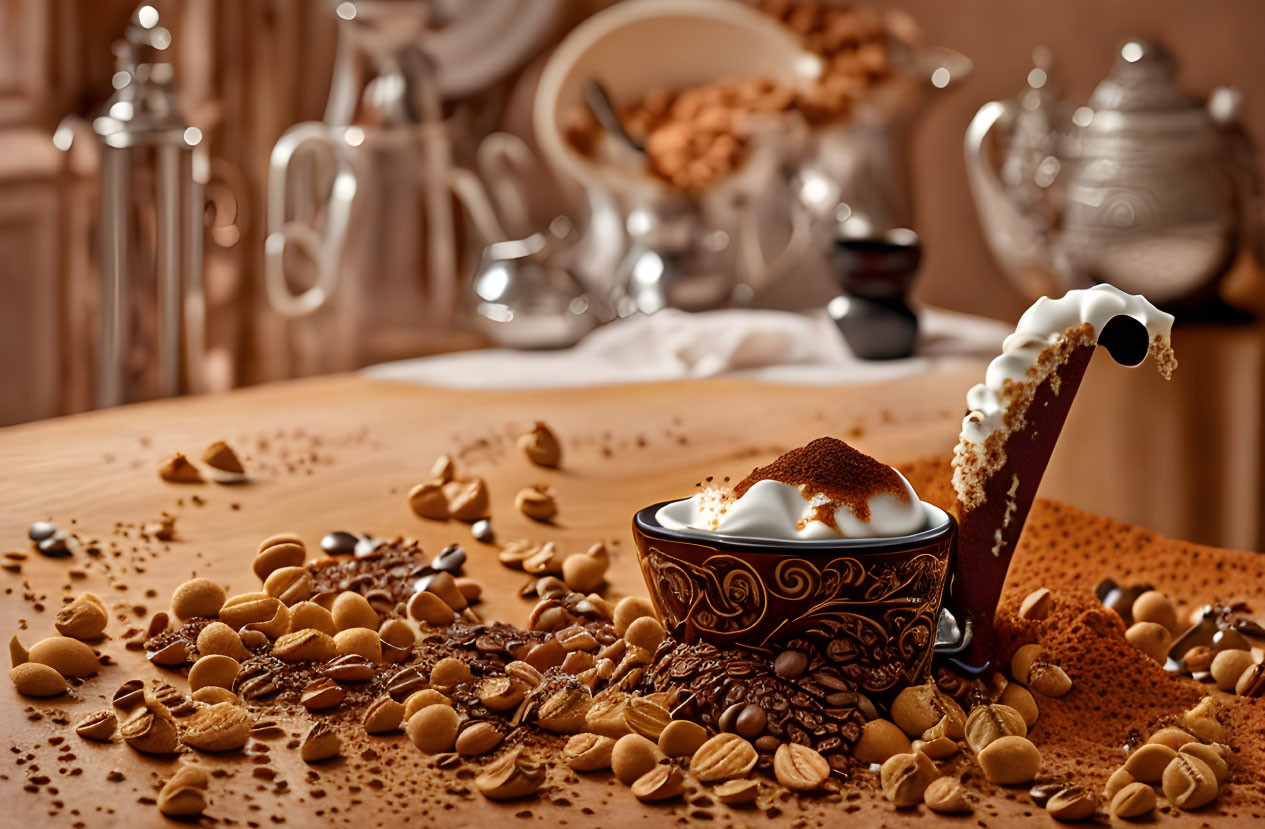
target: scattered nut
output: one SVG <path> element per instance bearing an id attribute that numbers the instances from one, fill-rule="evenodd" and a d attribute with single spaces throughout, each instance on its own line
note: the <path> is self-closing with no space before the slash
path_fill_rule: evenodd
<path id="1" fill-rule="evenodd" d="M 30 662 L 47 665 L 62 676 L 68 678 L 91 676 L 98 672 L 100 665 L 98 658 L 90 647 L 76 639 L 63 636 L 53 636 L 39 641 L 30 648 L 28 656 Z"/>
<path id="2" fill-rule="evenodd" d="M 759 792 L 759 785 L 757 781 L 749 778 L 742 778 L 723 782 L 715 786 L 712 790 L 721 803 L 731 806 L 742 806 L 754 802 Z"/>
<path id="3" fill-rule="evenodd" d="M 1065 786 L 1050 796 L 1045 805 L 1047 813 L 1057 820 L 1065 822 L 1073 822 L 1082 820 L 1093 814 L 1097 810 L 1098 804 L 1097 798 L 1091 793 L 1078 786 Z"/>
<path id="4" fill-rule="evenodd" d="M 611 767 L 613 751 L 617 740 L 608 737 L 590 733 L 579 733 L 569 739 L 563 751 L 563 759 L 572 770 L 584 772 L 601 770 Z M 643 752 L 644 748 L 639 748 L 635 750 Z"/>
<path id="5" fill-rule="evenodd" d="M 939 774 L 930 758 L 919 752 L 894 755 L 882 764 L 880 772 L 880 782 L 884 795 L 898 808 L 912 807 L 923 801 L 926 790 Z"/>
<path id="6" fill-rule="evenodd" d="M 1234 692 L 1238 680 L 1243 674 L 1255 661 L 1251 652 L 1243 649 L 1226 649 L 1217 653 L 1212 661 L 1209 669 L 1214 682 L 1221 691 Z"/>
<path id="7" fill-rule="evenodd" d="M 1176 807 L 1183 810 L 1191 810 L 1199 808 L 1209 803 L 1217 797 L 1219 788 L 1215 773 L 1203 760 L 1191 754 L 1178 754 L 1164 770 L 1162 776 L 1162 789 L 1165 797 Z"/>
<path id="8" fill-rule="evenodd" d="M 967 717 L 957 702 L 930 682 L 922 685 L 908 687 L 902 690 L 893 701 L 891 707 L 892 720 L 910 737 L 918 737 L 944 720 L 947 728 L 945 735 L 955 739 L 963 736 Z"/>
<path id="9" fill-rule="evenodd" d="M 315 581 L 311 573 L 304 567 L 295 566 L 279 568 L 270 573 L 264 583 L 264 592 L 280 600 L 283 604 L 290 606 L 308 599 L 315 590 Z"/>
<path id="10" fill-rule="evenodd" d="M 290 622 L 289 631 L 294 632 L 306 629 L 318 630 L 332 637 L 338 630 L 332 615 L 328 609 L 310 601 L 303 601 L 290 608 Z"/>
<path id="11" fill-rule="evenodd" d="M 157 798 L 157 807 L 162 814 L 171 817 L 191 817 L 202 814 L 207 805 L 205 791 L 209 784 L 209 778 L 205 771 L 195 766 L 184 766 L 173 775 L 162 787 Z"/>
<path id="12" fill-rule="evenodd" d="M 630 622 L 627 626 L 623 635 L 626 642 L 631 646 L 639 647 L 653 653 L 662 641 L 665 635 L 665 631 L 658 619 L 652 616 L 643 616 Z"/>
<path id="13" fill-rule="evenodd" d="M 436 520 L 446 520 L 449 516 L 449 504 L 444 492 L 444 481 L 428 481 L 414 486 L 407 495 L 409 508 L 419 517 Z"/>
<path id="14" fill-rule="evenodd" d="M 237 632 L 227 625 L 221 622 L 212 622 L 202 629 L 196 641 L 198 652 L 203 655 L 219 654 L 241 661 L 247 658 L 248 652 L 243 645 L 240 637 Z"/>
<path id="15" fill-rule="evenodd" d="M 1149 813 L 1154 810 L 1156 803 L 1156 795 L 1152 788 L 1145 783 L 1135 782 L 1127 785 L 1118 792 L 1111 801 L 1109 809 L 1112 816 L 1125 819 L 1140 817 Z"/>
<path id="16" fill-rule="evenodd" d="M 666 756 L 676 758 L 692 758 L 697 751 L 708 738 L 706 729 L 694 722 L 687 720 L 675 720 L 668 723 L 662 730 L 658 739 L 658 747 Z"/>
<path id="17" fill-rule="evenodd" d="M 957 778 L 949 777 L 938 777 L 928 784 L 923 795 L 923 799 L 929 809 L 938 813 L 964 813 L 973 811 L 973 807 L 967 797 L 965 788 Z"/>
<path id="18" fill-rule="evenodd" d="M 212 686 L 231 689 L 241 667 L 237 661 L 231 657 L 217 654 L 209 654 L 199 658 L 190 670 L 188 678 L 191 690 L 195 691 L 205 687 Z"/>
<path id="19" fill-rule="evenodd" d="M 300 703 L 310 711 L 325 710 L 341 704 L 345 698 L 346 692 L 342 687 L 332 680 L 326 677 L 321 677 L 310 682 L 305 686 L 300 696 Z"/>
<path id="20" fill-rule="evenodd" d="M 203 463 L 215 470 L 233 475 L 242 475 L 245 471 L 240 460 L 232 448 L 225 441 L 217 441 L 207 446 L 200 457 Z"/>
<path id="21" fill-rule="evenodd" d="M 199 471 L 188 459 L 184 454 L 178 452 L 163 460 L 158 469 L 158 474 L 163 480 L 173 483 L 201 483 L 203 479 Z"/>
<path id="22" fill-rule="evenodd" d="M 56 615 L 55 626 L 61 635 L 84 641 L 98 640 L 103 636 L 108 620 L 108 615 L 102 601 L 93 594 L 83 594 L 61 609 Z"/>
<path id="23" fill-rule="evenodd" d="M 75 728 L 76 734 L 85 739 L 101 742 L 107 742 L 112 738 L 117 726 L 117 717 L 113 711 L 99 711 L 89 715 L 78 723 Z"/>
<path id="24" fill-rule="evenodd" d="M 1176 609 L 1171 599 L 1160 591 L 1152 590 L 1142 593 L 1134 601 L 1132 607 L 1132 616 L 1135 623 L 1142 622 L 1156 623 L 1163 627 L 1171 633 L 1178 628 Z"/>
<path id="25" fill-rule="evenodd" d="M 450 625 L 456 619 L 456 615 L 452 608 L 434 593 L 421 591 L 413 594 L 408 603 L 407 610 L 410 617 L 418 621 L 437 627 Z"/>
<path id="26" fill-rule="evenodd" d="M 381 734 L 397 730 L 402 723 L 405 711 L 405 706 L 387 696 L 382 696 L 374 700 L 365 711 L 362 721 L 367 733 L 372 734 Z"/>
<path id="27" fill-rule="evenodd" d="M 1104 788 L 1103 795 L 1104 799 L 1109 803 L 1114 799 L 1115 795 L 1127 785 L 1137 782 L 1133 776 L 1122 766 L 1114 771 L 1108 780 Z"/>
<path id="28" fill-rule="evenodd" d="M 302 566 L 306 557 L 306 550 L 302 539 L 292 534 L 281 534 L 265 540 L 260 546 L 252 566 L 253 571 L 262 583 L 274 571 L 283 567 Z"/>
<path id="29" fill-rule="evenodd" d="M 1135 648 L 1162 665 L 1165 661 L 1171 641 L 1171 634 L 1167 628 L 1154 622 L 1141 621 L 1136 622 L 1127 629 L 1125 635 L 1126 640 Z"/>
<path id="30" fill-rule="evenodd" d="M 175 753 L 179 746 L 178 732 L 172 715 L 168 709 L 160 703 L 147 702 L 138 708 L 119 725 L 120 734 L 129 747 L 142 753 L 162 755 Z"/>
<path id="31" fill-rule="evenodd" d="M 783 743 L 775 752 L 773 766 L 775 776 L 779 783 L 789 789 L 800 792 L 814 791 L 821 787 L 830 776 L 831 770 L 828 761 L 813 748 L 795 743 Z"/>
<path id="32" fill-rule="evenodd" d="M 314 629 L 305 629 L 283 635 L 276 640 L 272 652 L 275 657 L 287 662 L 316 661 L 322 662 L 330 660 L 338 653 L 334 639 L 327 634 Z"/>
<path id="33" fill-rule="evenodd" d="M 853 750 L 854 757 L 863 763 L 881 764 L 896 754 L 910 753 L 911 749 L 910 741 L 903 730 L 890 721 L 883 719 L 873 719 L 863 725 L 861 735 Z"/>
<path id="34" fill-rule="evenodd" d="M 625 784 L 629 786 L 659 763 L 665 757 L 654 742 L 641 735 L 635 734 L 628 734 L 615 741 L 611 750 L 610 765 L 615 777 Z"/>
<path id="35" fill-rule="evenodd" d="M 1029 690 L 1015 682 L 1006 685 L 1000 698 L 1000 703 L 1008 706 L 1018 711 L 1023 718 L 1026 726 L 1030 729 L 1037 721 L 1039 713 L 1036 701 Z"/>
<path id="36" fill-rule="evenodd" d="M 522 798 L 535 793 L 544 781 L 547 770 L 544 764 L 538 763 L 528 758 L 521 748 L 516 748 L 488 766 L 484 770 L 475 780 L 475 785 L 485 797 L 495 800 L 506 800 Z"/>
<path id="37" fill-rule="evenodd" d="M 679 796 L 684 788 L 684 778 L 680 771 L 674 766 L 668 765 L 657 765 L 631 784 L 632 794 L 639 800 L 645 802 L 658 802 L 668 800 Z"/>
<path id="38" fill-rule="evenodd" d="M 615 607 L 612 620 L 615 632 L 618 636 L 623 636 L 632 622 L 643 617 L 658 617 L 653 606 L 646 598 L 634 596 L 627 596 L 619 601 Z"/>
<path id="39" fill-rule="evenodd" d="M 455 742 L 455 749 L 458 754 L 465 756 L 478 756 L 486 754 L 496 748 L 504 738 L 504 734 L 491 722 L 482 721 L 473 723 L 460 731 Z"/>
<path id="40" fill-rule="evenodd" d="M 1021 714 L 1015 709 L 1003 704 L 985 704 L 974 707 L 967 719 L 965 729 L 966 740 L 972 751 L 979 752 L 992 742 L 1001 737 L 1011 735 L 1026 737 L 1027 727 Z"/>
<path id="41" fill-rule="evenodd" d="M 1047 697 L 1055 698 L 1063 696 L 1071 690 L 1072 680 L 1060 666 L 1045 662 L 1036 662 L 1029 669 L 1027 684 L 1030 689 Z"/>
<path id="42" fill-rule="evenodd" d="M 33 697 L 50 697 L 58 695 L 66 691 L 68 687 L 66 680 L 58 671 L 49 666 L 35 662 L 26 662 L 12 668 L 9 676 L 17 691 L 24 696 Z"/>
<path id="43" fill-rule="evenodd" d="M 543 422 L 537 420 L 531 432 L 523 435 L 518 439 L 518 446 L 532 463 L 547 468 L 555 468 L 559 466 L 561 460 L 562 450 L 560 442 L 554 432 Z"/>
<path id="44" fill-rule="evenodd" d="M 336 596 L 330 609 L 335 625 L 340 632 L 353 628 L 366 628 L 376 632 L 379 625 L 379 618 L 377 613 L 362 594 L 349 591 L 343 591 Z"/>
<path id="45" fill-rule="evenodd" d="M 1218 786 L 1222 785 L 1229 777 L 1229 767 L 1227 761 L 1217 748 L 1196 742 L 1192 742 L 1182 746 L 1179 750 L 1179 755 L 1188 755 L 1204 762 L 1213 773 Z"/>
<path id="46" fill-rule="evenodd" d="M 584 553 L 577 553 L 567 557 L 562 563 L 562 578 L 568 588 L 577 592 L 590 592 L 598 589 L 604 581 L 606 572 L 608 568 L 608 562 Z"/>
<path id="47" fill-rule="evenodd" d="M 445 493 L 448 500 L 449 516 L 460 521 L 472 522 L 489 517 L 490 499 L 486 484 L 481 478 L 474 478 L 467 481 L 455 482 L 445 485 Z"/>
<path id="48" fill-rule="evenodd" d="M 459 727 L 459 716 L 453 708 L 445 705 L 429 705 L 420 709 L 408 719 L 405 727 L 407 735 L 416 747 L 426 754 L 433 755 L 453 750 Z"/>
<path id="49" fill-rule="evenodd" d="M 665 729 L 671 721 L 671 715 L 665 707 L 650 699 L 643 697 L 634 697 L 628 700 L 628 705 L 625 710 L 625 720 L 632 731 L 657 742 Z"/>
<path id="50" fill-rule="evenodd" d="M 557 504 L 551 489 L 538 486 L 531 486 L 523 489 L 518 492 L 515 499 L 515 506 L 524 515 L 535 520 L 544 522 L 552 519 L 557 514 Z"/>
<path id="51" fill-rule="evenodd" d="M 304 762 L 311 763 L 323 761 L 337 756 L 341 749 L 341 739 L 326 722 L 318 722 L 309 729 L 300 746 L 300 756 Z"/>
<path id="52" fill-rule="evenodd" d="M 1197 743 L 1194 737 L 1184 730 L 1176 727 L 1166 727 L 1152 734 L 1146 742 L 1165 745 L 1178 752 L 1185 745 L 1192 742 Z"/>
<path id="53" fill-rule="evenodd" d="M 404 721 L 407 723 L 417 712 L 431 705 L 442 705 L 451 707 L 452 703 L 450 699 L 438 691 L 428 688 L 416 692 L 408 696 L 404 703 L 405 707 Z"/>
<path id="54" fill-rule="evenodd" d="M 339 632 L 333 639 L 337 653 L 341 655 L 358 655 L 371 662 L 383 662 L 383 653 L 382 642 L 376 630 L 362 627 L 353 627 Z"/>
<path id="55" fill-rule="evenodd" d="M 977 754 L 977 760 L 986 777 L 992 782 L 1004 785 L 1014 785 L 1027 783 L 1034 779 L 1041 767 L 1042 759 L 1038 750 L 1027 738 L 1015 735 L 998 737 Z"/>
<path id="56" fill-rule="evenodd" d="M 182 741 L 189 746 L 206 751 L 214 752 L 235 750 L 244 746 L 250 736 L 252 721 L 248 713 L 239 705 L 227 702 L 212 705 L 199 710 L 182 720 Z"/>
<path id="57" fill-rule="evenodd" d="M 1156 783 L 1160 782 L 1163 772 L 1170 762 L 1177 756 L 1177 752 L 1165 745 L 1157 744 L 1144 744 L 1134 751 L 1126 760 L 1123 767 L 1136 781 L 1147 783 Z"/>
<path id="58" fill-rule="evenodd" d="M 759 755 L 749 742 L 736 734 L 722 733 L 710 738 L 696 751 L 690 763 L 690 772 L 701 782 L 716 782 L 746 776 L 755 765 Z"/>

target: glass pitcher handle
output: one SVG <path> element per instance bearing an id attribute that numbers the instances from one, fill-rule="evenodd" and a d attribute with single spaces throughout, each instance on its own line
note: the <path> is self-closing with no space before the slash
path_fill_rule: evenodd
<path id="1" fill-rule="evenodd" d="M 269 304 L 279 313 L 288 317 L 300 317 L 314 312 L 326 302 L 335 289 L 353 202 L 357 187 L 352 156 L 353 149 L 364 141 L 364 131 L 358 127 L 334 127 L 318 122 L 297 124 L 285 132 L 274 147 L 270 159 L 267 208 L 267 235 L 265 239 L 265 283 Z M 325 148 L 334 161 L 335 173 L 322 211 L 307 211 L 308 205 L 290 203 L 289 192 L 294 158 L 300 151 L 312 147 Z M 285 272 L 286 250 L 293 245 L 316 264 L 316 280 L 312 286 L 298 293 L 291 291 Z M 324 215 L 323 227 L 304 220 L 287 218 L 301 211 Z"/>

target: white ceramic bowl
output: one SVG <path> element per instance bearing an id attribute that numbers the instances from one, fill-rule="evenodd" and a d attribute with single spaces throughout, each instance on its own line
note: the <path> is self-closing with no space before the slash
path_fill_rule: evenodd
<path id="1" fill-rule="evenodd" d="M 794 36 L 772 18 L 733 0 L 627 0 L 596 14 L 571 31 L 552 54 L 542 73 L 533 108 L 533 125 L 539 147 L 552 167 L 592 187 L 599 177 L 593 162 L 574 150 L 564 138 L 565 115 L 585 105 L 585 84 L 592 79 L 600 80 L 617 109 L 637 101 L 653 88 L 677 90 L 729 77 L 763 76 L 790 86 L 805 87 L 822 74 L 822 59 L 802 48 Z"/>

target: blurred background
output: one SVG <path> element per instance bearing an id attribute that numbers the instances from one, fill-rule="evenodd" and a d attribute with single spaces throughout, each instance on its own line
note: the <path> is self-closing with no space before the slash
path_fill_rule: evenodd
<path id="1" fill-rule="evenodd" d="M 1252 137 L 1265 135 L 1265 6 L 1254 0 L 931 0 L 855 4 L 740 0 L 0 0 L 0 426 L 172 394 L 211 391 L 491 346 L 515 350 L 565 350 L 604 334 L 605 347 L 631 364 L 646 330 L 716 324 L 702 336 L 795 319 L 705 313 L 794 312 L 809 322 L 792 330 L 810 352 L 816 337 L 842 335 L 839 358 L 850 366 L 928 353 L 934 342 L 966 355 L 994 354 L 1001 335 L 1036 296 L 1105 281 L 1145 294 L 1177 314 L 1200 384 L 1181 391 L 1212 402 L 1181 422 L 1227 433 L 1210 460 L 1223 481 L 1210 508 L 1233 514 L 1190 535 L 1241 546 L 1260 544 L 1262 434 L 1258 162 Z M 725 359 L 803 362 L 782 352 Z"/>

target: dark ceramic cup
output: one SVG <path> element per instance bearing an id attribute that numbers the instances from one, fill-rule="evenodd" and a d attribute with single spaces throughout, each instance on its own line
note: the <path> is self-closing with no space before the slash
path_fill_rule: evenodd
<path id="1" fill-rule="evenodd" d="M 632 519 L 641 570 L 651 597 L 667 626 L 686 642 L 701 639 L 720 646 L 738 645 L 774 653 L 785 647 L 812 647 L 864 691 L 883 699 L 901 687 L 925 680 L 936 639 L 939 612 L 949 575 L 956 528 L 952 515 L 923 501 L 930 528 L 912 535 L 891 538 L 790 541 L 748 538 L 663 528 L 655 516 L 665 502 L 642 509 Z"/>

